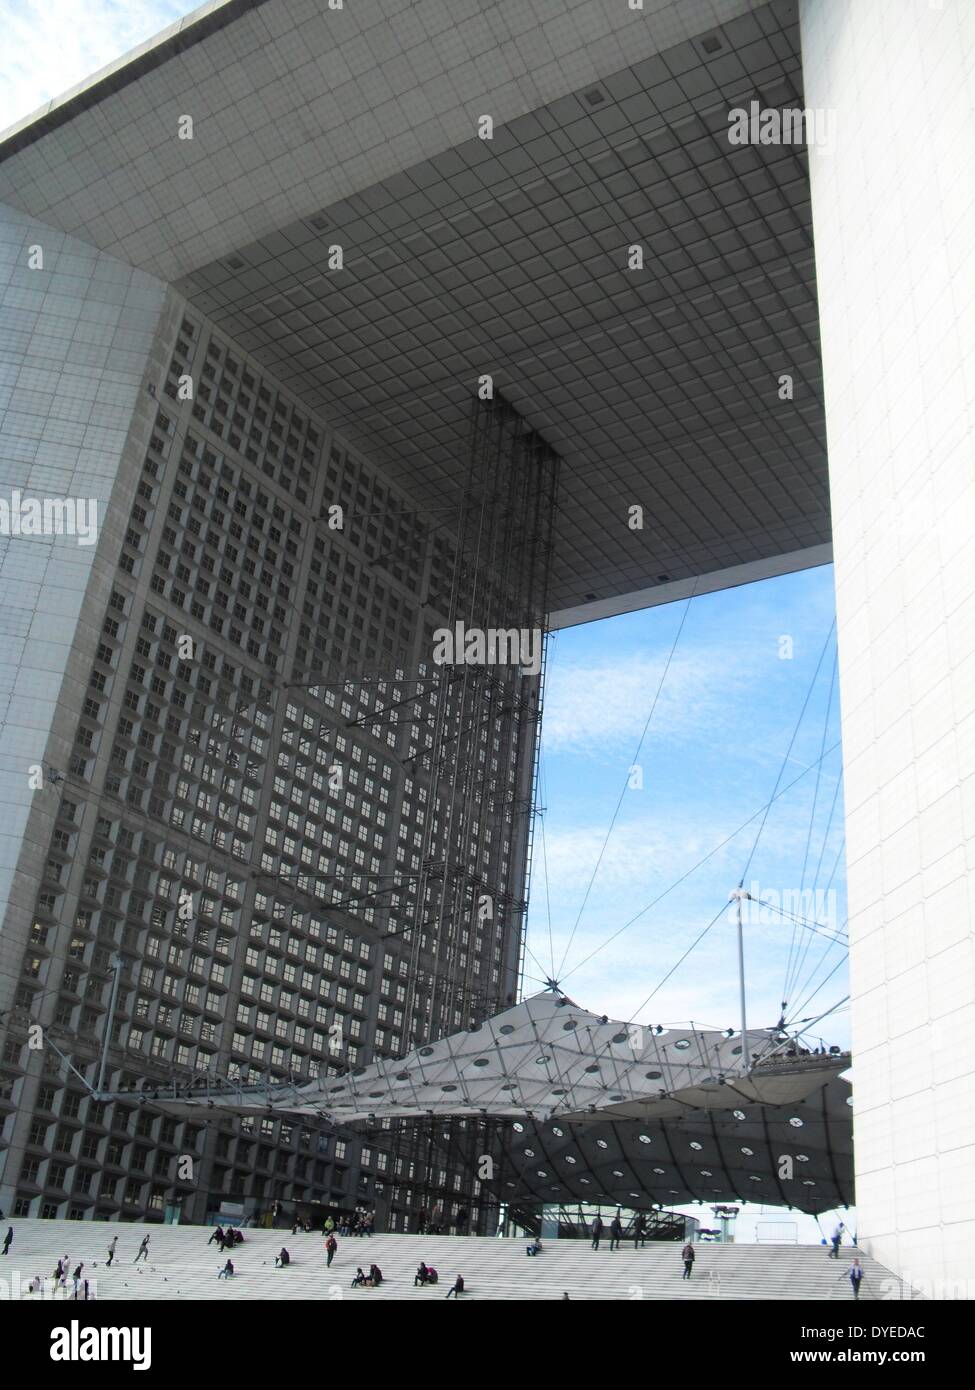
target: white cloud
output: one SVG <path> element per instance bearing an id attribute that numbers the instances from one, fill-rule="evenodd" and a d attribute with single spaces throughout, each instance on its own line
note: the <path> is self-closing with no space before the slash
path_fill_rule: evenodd
<path id="1" fill-rule="evenodd" d="M 666 666 L 666 655 L 632 654 L 590 666 L 579 664 L 553 664 L 547 685 L 543 734 L 546 751 L 590 751 L 628 743 L 635 750 Z M 740 677 L 730 664 L 713 653 L 701 651 L 673 658 L 657 700 L 648 736 L 674 736 L 700 730 L 703 720 L 717 717 L 740 686 Z"/>
<path id="2" fill-rule="evenodd" d="M 5 129 L 87 78 L 197 7 L 182 0 L 0 0 L 0 27 L 4 34 L 3 54 L 0 58 L 0 130 Z"/>

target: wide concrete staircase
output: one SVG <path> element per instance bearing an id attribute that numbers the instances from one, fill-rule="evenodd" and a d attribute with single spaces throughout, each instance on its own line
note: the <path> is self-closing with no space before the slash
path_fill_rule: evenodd
<path id="1" fill-rule="evenodd" d="M 14 1239 L 8 1255 L 0 1260 L 0 1299 L 26 1297 L 26 1287 L 34 1274 L 49 1281 L 60 1257 L 67 1255 L 71 1271 L 82 1260 L 96 1299 L 168 1300 L 178 1298 L 221 1300 L 444 1299 L 456 1273 L 464 1275 L 467 1299 L 520 1300 L 602 1299 L 851 1300 L 849 1248 L 834 1262 L 820 1246 L 772 1245 L 698 1245 L 692 1280 L 682 1280 L 681 1243 L 652 1244 L 635 1251 L 631 1243 L 612 1253 L 606 1240 L 597 1253 L 583 1240 L 547 1241 L 542 1256 L 526 1257 L 526 1240 L 379 1234 L 371 1238 L 340 1238 L 332 1268 L 326 1269 L 322 1235 L 292 1235 L 286 1230 L 246 1230 L 244 1243 L 231 1252 L 236 1272 L 232 1280 L 216 1279 L 227 1257 L 207 1242 L 212 1231 L 205 1227 L 14 1219 Z M 860 1296 L 863 1300 L 907 1296 L 896 1277 L 861 1253 L 866 1273 Z M 378 1290 L 350 1288 L 358 1264 L 367 1271 L 373 1261 L 381 1267 L 386 1281 Z M 413 1276 L 421 1259 L 439 1271 L 438 1286 L 413 1288 Z M 142 1236 L 151 1236 L 149 1261 L 133 1264 Z M 276 1270 L 273 1260 L 283 1244 L 293 1259 L 287 1270 Z M 107 1246 L 115 1235 L 120 1239 L 113 1267 L 106 1267 Z M 55 1292 L 48 1281 L 44 1297 L 71 1300 L 71 1279 L 66 1290 Z"/>

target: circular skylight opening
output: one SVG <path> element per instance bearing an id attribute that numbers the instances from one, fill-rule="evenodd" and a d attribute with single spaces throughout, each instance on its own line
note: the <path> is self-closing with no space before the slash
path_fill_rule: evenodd
<path id="1" fill-rule="evenodd" d="M 742 1121 L 746 1119 L 746 1113 L 738 1108 L 733 1111 L 733 1115 L 736 1120 Z"/>
<path id="2" fill-rule="evenodd" d="M 549 1175 L 543 1170 L 537 1170 L 537 1177 L 544 1179 Z"/>
<path id="3" fill-rule="evenodd" d="M 803 1185 L 808 1186 L 815 1186 L 816 1184 L 814 1180 L 810 1180 L 806 1179 L 808 1180 L 803 1180 Z"/>
<path id="4" fill-rule="evenodd" d="M 455 1084 L 450 1083 L 444 1084 L 441 1088 L 443 1092 L 456 1092 L 458 1088 Z"/>
<path id="5" fill-rule="evenodd" d="M 694 1150 L 699 1152 L 702 1148 L 702 1144 L 697 1141 L 690 1141 L 690 1147 Z"/>
<path id="6" fill-rule="evenodd" d="M 524 1133 L 524 1126 L 521 1122 L 515 1121 L 512 1127 L 515 1132 L 520 1133 Z"/>
<path id="7" fill-rule="evenodd" d="M 758 1183 L 762 1182 L 762 1177 L 755 1175 L 749 1175 L 749 1180 Z"/>
<path id="8" fill-rule="evenodd" d="M 665 1173 L 665 1169 L 661 1167 L 655 1167 L 653 1170 L 654 1173 L 658 1175 L 662 1175 Z"/>
<path id="9" fill-rule="evenodd" d="M 536 1065 L 544 1065 L 548 1064 L 551 1060 L 550 1056 L 542 1055 L 536 1059 Z"/>
<path id="10" fill-rule="evenodd" d="M 620 1044 L 628 1042 L 628 1034 L 624 1032 L 622 1033 L 618 1033 L 613 1036 L 611 1040 L 613 1044 Z"/>
<path id="11" fill-rule="evenodd" d="M 743 1146 L 740 1151 L 743 1155 L 748 1156 L 754 1156 L 754 1150 L 748 1147 Z"/>
<path id="12" fill-rule="evenodd" d="M 560 1128 L 556 1126 L 553 1126 L 552 1133 L 558 1137 L 563 1137 L 564 1131 Z"/>
<path id="13" fill-rule="evenodd" d="M 433 1055 L 434 1049 L 428 1046 L 419 1049 L 419 1055 L 424 1056 L 428 1056 Z"/>
<path id="14" fill-rule="evenodd" d="M 650 1136 L 641 1133 L 639 1136 L 639 1142 L 646 1144 L 650 1144 L 652 1140 Z"/>
<path id="15" fill-rule="evenodd" d="M 477 1058 L 473 1063 L 474 1066 L 479 1067 L 487 1067 L 490 1063 L 489 1059 L 483 1058 Z"/>
<path id="16" fill-rule="evenodd" d="M 507 1035 L 513 1033 L 515 1030 L 513 1025 L 508 1024 L 502 1025 L 499 1029 L 499 1033 Z"/>
<path id="17" fill-rule="evenodd" d="M 689 1039 L 681 1038 L 676 1041 L 673 1045 L 676 1050 L 681 1050 L 681 1051 L 689 1049 L 691 1045 Z"/>
<path id="18" fill-rule="evenodd" d="M 587 1178 L 583 1177 L 579 1179 L 580 1184 L 585 1185 L 591 1185 L 591 1181 Z"/>
<path id="19" fill-rule="evenodd" d="M 577 1159 L 573 1156 L 570 1155 L 565 1158 L 566 1162 L 571 1165 L 576 1165 Z"/>
<path id="20" fill-rule="evenodd" d="M 395 1080 L 400 1081 L 407 1081 L 410 1079 L 410 1075 L 407 1071 L 396 1074 Z"/>
<path id="21" fill-rule="evenodd" d="M 651 1080 L 658 1080 L 662 1078 L 662 1072 L 654 1070 L 656 1071 L 648 1071 L 645 1075 L 646 1079 Z"/>
<path id="22" fill-rule="evenodd" d="M 618 1178 L 622 1178 L 625 1174 L 619 1170 L 613 1170 L 613 1176 Z"/>
<path id="23" fill-rule="evenodd" d="M 531 1158 L 535 1157 L 535 1151 L 527 1147 L 524 1151 L 525 1156 Z"/>
<path id="24" fill-rule="evenodd" d="M 805 1154 L 796 1154 L 797 1161 L 804 1163 L 809 1161 L 809 1156 Z"/>
<path id="25" fill-rule="evenodd" d="M 792 1117 L 788 1120 L 791 1127 L 798 1128 L 803 1126 L 804 1122 L 800 1117 Z"/>
<path id="26" fill-rule="evenodd" d="M 602 1139 L 597 1139 L 596 1143 L 598 1147 L 604 1150 L 608 1148 L 608 1142 Z"/>
<path id="27" fill-rule="evenodd" d="M 599 1069 L 599 1066 L 595 1064 L 586 1067 L 585 1072 L 590 1074 L 593 1073 L 598 1073 Z"/>
<path id="28" fill-rule="evenodd" d="M 709 1170 L 700 1170 L 700 1175 L 706 1177 L 710 1177 L 714 1174 Z"/>
<path id="29" fill-rule="evenodd" d="M 574 1030 L 578 1027 L 576 1021 L 569 1019 L 562 1026 L 564 1031 L 569 1031 Z"/>

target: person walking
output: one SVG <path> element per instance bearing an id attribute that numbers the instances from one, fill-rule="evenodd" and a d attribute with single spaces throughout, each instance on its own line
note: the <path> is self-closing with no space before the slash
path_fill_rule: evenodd
<path id="1" fill-rule="evenodd" d="M 592 1242 L 591 1249 L 598 1251 L 601 1237 L 604 1229 L 602 1220 L 600 1215 L 597 1215 L 592 1224 L 591 1229 Z"/>
<path id="2" fill-rule="evenodd" d="M 849 1273 L 849 1278 L 851 1283 L 854 1301 L 859 1301 L 860 1287 L 862 1281 L 864 1277 L 864 1271 L 859 1257 L 854 1256 Z"/>
<path id="3" fill-rule="evenodd" d="M 421 1208 L 418 1213 L 417 1222 L 417 1234 L 424 1235 L 427 1231 L 427 1212 L 425 1208 Z"/>
<path id="4" fill-rule="evenodd" d="M 845 1229 L 844 1223 L 841 1220 L 834 1229 L 831 1239 L 831 1251 L 828 1253 L 830 1258 L 838 1259 L 839 1255 L 839 1251 Z"/>
<path id="5" fill-rule="evenodd" d="M 82 1278 L 83 1262 L 77 1265 L 72 1274 L 73 1288 L 72 1298 L 77 1299 L 79 1287 Z"/>
<path id="6" fill-rule="evenodd" d="M 330 1233 L 325 1245 L 327 1256 L 326 1268 L 330 1267 L 333 1261 L 336 1252 L 338 1248 L 334 1233 Z"/>
<path id="7" fill-rule="evenodd" d="M 365 1236 L 371 1238 L 373 1234 L 375 1219 L 375 1212 L 371 1209 L 365 1216 L 363 1222 L 363 1232 Z"/>
<path id="8" fill-rule="evenodd" d="M 118 1237 L 115 1235 L 109 1244 L 107 1252 L 108 1257 L 107 1260 L 106 1268 L 112 1265 L 116 1252 L 118 1241 Z"/>
<path id="9" fill-rule="evenodd" d="M 693 1243 L 689 1241 L 684 1246 L 681 1253 L 684 1269 L 682 1278 L 685 1280 L 690 1280 L 696 1255 Z"/>
<path id="10" fill-rule="evenodd" d="M 610 1227 L 610 1250 L 619 1249 L 622 1235 L 622 1223 L 620 1219 L 619 1212 L 612 1220 Z"/>
<path id="11" fill-rule="evenodd" d="M 642 1248 L 645 1244 L 646 1234 L 646 1216 L 642 1213 L 638 1213 L 635 1219 L 633 1229 L 634 1249 Z"/>
<path id="12" fill-rule="evenodd" d="M 2 1254 L 6 1256 L 13 1241 L 14 1237 L 14 1230 L 11 1225 L 8 1229 L 3 1241 Z"/>
<path id="13" fill-rule="evenodd" d="M 140 1245 L 139 1250 L 135 1258 L 134 1263 L 138 1262 L 140 1258 L 144 1258 L 147 1262 L 148 1258 L 148 1248 L 150 1240 L 150 1235 L 144 1236 Z"/>

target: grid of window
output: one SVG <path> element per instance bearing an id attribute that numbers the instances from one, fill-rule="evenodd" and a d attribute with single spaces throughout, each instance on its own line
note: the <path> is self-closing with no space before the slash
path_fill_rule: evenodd
<path id="1" fill-rule="evenodd" d="M 307 1079 L 401 1051 L 432 1028 L 469 1021 L 458 1006 L 435 1023 L 423 994 L 407 991 L 411 957 L 432 980 L 439 945 L 431 925 L 414 928 L 423 845 L 430 841 L 470 873 L 507 882 L 515 833 L 510 805 L 487 802 L 464 835 L 443 846 L 451 804 L 430 763 L 432 717 L 443 698 L 448 726 L 459 728 L 465 712 L 449 688 L 436 694 L 425 662 L 449 585 L 452 547 L 368 466 L 332 440 L 316 422 L 208 326 L 187 316 L 175 329 L 169 365 L 121 540 L 116 577 L 105 604 L 16 999 L 24 1019 L 44 1015 L 82 1075 L 94 1077 L 117 959 L 121 961 L 108 1086 L 120 1090 L 150 1077 L 184 1087 L 212 1075 L 250 1082 Z M 216 1120 L 206 1129 L 133 1104 L 96 1105 L 49 1052 L 25 1098 L 27 1131 L 15 1206 L 16 1214 L 162 1216 L 167 1205 L 246 1197 L 259 1205 L 275 1198 L 344 1202 L 377 1193 L 394 1160 L 374 1139 L 363 1148 L 278 1119 Z M 473 921 L 456 933 L 455 958 L 484 1000 L 501 989 L 503 929 L 497 920 Z M 472 773 L 502 777 L 515 769 L 510 740 L 487 728 L 480 731 Z M 31 1077 L 26 1047 L 8 1036 L 3 1053 L 0 1105 Z M 191 1154 L 202 1168 L 192 1182 L 179 1182 L 175 1159 Z"/>

